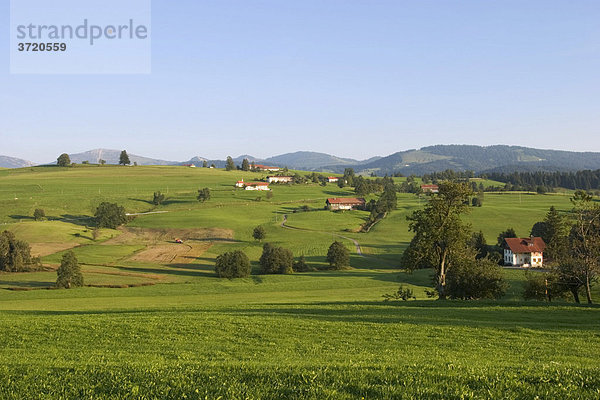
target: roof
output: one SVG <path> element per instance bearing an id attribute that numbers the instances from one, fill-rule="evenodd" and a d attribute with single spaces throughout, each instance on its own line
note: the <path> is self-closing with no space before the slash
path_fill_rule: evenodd
<path id="1" fill-rule="evenodd" d="M 294 177 L 290 176 L 267 176 L 267 178 L 288 178 L 292 179 Z"/>
<path id="2" fill-rule="evenodd" d="M 514 253 L 520 253 L 543 252 L 545 249 L 546 245 L 541 237 L 533 237 L 529 238 L 505 238 L 505 242 L 508 248 Z"/>
<path id="3" fill-rule="evenodd" d="M 335 177 L 332 176 L 328 177 L 328 179 L 339 179 L 339 177 Z"/>
<path id="4" fill-rule="evenodd" d="M 359 204 L 364 204 L 366 199 L 362 198 L 328 198 L 326 203 L 333 204 L 344 204 L 348 205 Z"/>
<path id="5" fill-rule="evenodd" d="M 281 169 L 278 167 L 270 166 L 266 166 L 261 164 L 255 164 L 254 166 L 255 168 L 268 169 Z"/>
<path id="6" fill-rule="evenodd" d="M 425 184 L 421 185 L 421 188 L 426 189 L 424 188 L 431 189 L 437 189 L 439 188 L 438 185 L 428 184 Z"/>
<path id="7" fill-rule="evenodd" d="M 270 184 L 266 182 L 252 182 L 250 183 L 246 183 L 246 186 L 267 186 Z"/>

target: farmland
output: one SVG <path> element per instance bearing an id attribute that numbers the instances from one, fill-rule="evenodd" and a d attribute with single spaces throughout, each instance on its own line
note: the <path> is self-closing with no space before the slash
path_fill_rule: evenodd
<path id="1" fill-rule="evenodd" d="M 332 212 L 322 209 L 327 197 L 354 196 L 350 187 L 341 189 L 334 185 L 273 185 L 273 197 L 232 188 L 236 180 L 254 181 L 266 174 L 183 167 L 146 167 L 82 166 L 74 168 L 42 167 L 0 171 L 0 224 L 31 244 L 33 253 L 41 256 L 46 270 L 27 273 L 0 273 L 0 292 L 0 324 L 5 327 L 0 352 L 0 398 L 361 398 L 599 398 L 600 309 L 561 302 L 550 305 L 520 300 L 523 271 L 505 270 L 511 286 L 505 298 L 497 302 L 432 301 L 424 295 L 430 284 L 429 270 L 408 274 L 398 269 L 399 258 L 411 239 L 405 216 L 424 205 L 425 199 L 411 194 L 398 194 L 398 207 L 367 234 L 356 232 L 369 213 L 362 211 Z M 303 255 L 312 267 L 323 267 L 328 244 L 339 239 L 351 250 L 351 270 L 319 271 L 290 275 L 256 275 L 240 280 L 219 280 L 214 274 L 214 258 L 226 250 L 244 250 L 257 273 L 262 244 L 252 239 L 251 232 L 257 224 L 266 228 L 266 241 L 291 249 L 295 256 Z M 486 193 L 483 207 L 473 209 L 465 218 L 493 244 L 499 232 L 512 226 L 521 237 L 527 235 L 534 222 L 541 220 L 551 205 L 564 212 L 570 209 L 568 194 Z M 73 249 L 82 266 L 87 287 L 69 290 L 38 290 L 52 286 L 57 276 L 55 270 L 65 250 Z M 140 215 L 118 230 L 101 229 L 93 238 L 93 210 L 103 201 L 118 202 L 130 213 L 162 212 Z M 382 294 L 394 291 L 400 283 L 415 290 L 416 302 L 382 302 Z M 197 190 L 204 187 L 211 189 L 211 199 L 203 204 L 196 200 Z M 167 195 L 163 206 L 150 204 L 155 190 Z M 35 208 L 44 208 L 48 221 L 32 221 Z M 358 241 L 365 257 L 359 255 L 350 239 Z M 183 246 L 173 243 L 176 237 L 184 240 Z"/>

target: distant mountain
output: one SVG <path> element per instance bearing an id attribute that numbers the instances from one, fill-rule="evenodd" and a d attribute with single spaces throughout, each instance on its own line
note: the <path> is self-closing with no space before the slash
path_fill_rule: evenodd
<path id="1" fill-rule="evenodd" d="M 451 145 L 437 145 L 414 150 L 399 152 L 368 163 L 353 165 L 354 171 L 365 174 L 374 173 L 378 175 L 391 174 L 398 172 L 408 175 L 413 174 L 419 175 L 449 169 L 460 171 L 469 170 L 480 172 L 491 170 L 497 171 L 509 166 L 511 170 L 568 171 L 600 168 L 600 153 L 545 150 L 514 146 L 497 145 L 493 146 Z M 326 168 L 340 173 L 347 165 L 337 165 Z"/>
<path id="2" fill-rule="evenodd" d="M 286 166 L 291 169 L 310 170 L 318 170 L 329 165 L 351 165 L 360 164 L 360 161 L 348 158 L 342 158 L 323 153 L 304 151 L 293 152 L 268 158 L 264 160 L 265 163 L 283 167 Z"/>
<path id="3" fill-rule="evenodd" d="M 0 168 L 19 168 L 32 166 L 35 164 L 29 161 L 17 158 L 6 156 L 0 156 Z"/>
<path id="4" fill-rule="evenodd" d="M 71 162 L 77 163 L 81 163 L 86 160 L 90 163 L 98 163 L 101 159 L 106 161 L 107 164 L 118 164 L 121 150 L 103 149 L 96 149 L 88 151 L 69 155 Z M 178 162 L 149 158 L 128 153 L 129 158 L 132 164 L 135 162 L 139 165 L 177 165 Z"/>

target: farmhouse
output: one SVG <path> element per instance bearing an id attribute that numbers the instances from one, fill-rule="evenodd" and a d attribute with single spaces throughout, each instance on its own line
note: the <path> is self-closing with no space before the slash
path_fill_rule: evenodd
<path id="1" fill-rule="evenodd" d="M 270 183 L 289 183 L 293 181 L 293 177 L 289 176 L 267 176 L 267 181 Z"/>
<path id="2" fill-rule="evenodd" d="M 424 193 L 437 193 L 439 192 L 439 188 L 438 185 L 432 185 L 434 184 L 428 185 L 430 184 L 423 184 L 425 185 L 421 185 L 421 188 Z"/>
<path id="3" fill-rule="evenodd" d="M 361 209 L 365 207 L 365 198 L 328 198 L 326 201 L 326 205 L 328 209 L 333 210 L 344 210 Z"/>
<path id="4" fill-rule="evenodd" d="M 254 167 L 257 170 L 263 171 L 267 171 L 276 172 L 280 170 L 280 168 L 279 167 L 267 166 L 259 164 L 255 164 Z"/>
<path id="5" fill-rule="evenodd" d="M 257 190 L 266 191 L 270 190 L 268 186 L 270 184 L 266 182 L 253 182 L 251 183 L 245 183 L 245 190 Z"/>
<path id="6" fill-rule="evenodd" d="M 242 188 L 246 185 L 245 184 L 243 180 L 243 179 L 241 180 L 236 182 L 235 187 Z"/>
<path id="7" fill-rule="evenodd" d="M 329 183 L 334 183 L 338 182 L 339 178 L 337 177 L 329 177 L 327 178 Z"/>
<path id="8" fill-rule="evenodd" d="M 528 238 L 505 238 L 504 245 L 504 264 L 507 265 L 526 267 L 541 268 L 543 265 L 543 252 L 546 246 L 542 238 L 540 237 L 532 237 Z"/>

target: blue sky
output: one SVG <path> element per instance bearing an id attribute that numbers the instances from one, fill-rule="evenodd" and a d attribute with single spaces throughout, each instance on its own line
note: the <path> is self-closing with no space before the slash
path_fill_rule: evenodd
<path id="1" fill-rule="evenodd" d="M 9 29 L 0 29 L 0 153 L 45 163 L 63 152 L 73 153 L 99 147 L 125 149 L 131 153 L 171 160 L 184 160 L 196 155 L 212 158 L 249 154 L 262 157 L 305 149 L 361 159 L 434 144 L 505 144 L 580 151 L 600 151 L 600 1 L 510 1 L 372 1 L 304 0 L 300 1 L 154 0 L 152 4 L 152 74 L 143 75 L 10 75 L 9 70 Z M 9 27 L 9 5 L 7 0 L 0 7 L 0 26 Z"/>

